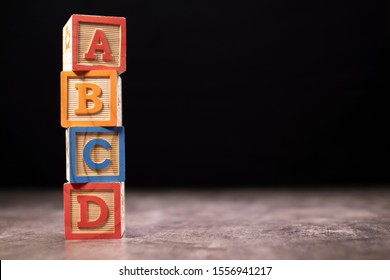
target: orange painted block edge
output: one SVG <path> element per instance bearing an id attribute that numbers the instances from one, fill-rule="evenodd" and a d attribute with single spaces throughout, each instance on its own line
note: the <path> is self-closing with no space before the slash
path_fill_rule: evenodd
<path id="1" fill-rule="evenodd" d="M 79 22 L 99 23 L 115 25 L 120 25 L 121 29 L 121 38 L 120 49 L 121 47 L 120 56 L 120 62 L 118 67 L 101 65 L 86 65 L 78 64 L 77 60 L 72 58 L 72 69 L 75 71 L 103 70 L 111 69 L 118 71 L 120 74 L 126 71 L 126 19 L 123 17 L 107 16 L 87 15 L 77 14 L 73 14 L 72 17 L 72 24 L 73 34 L 78 36 L 78 26 Z M 72 57 L 76 59 L 78 52 L 78 47 L 77 40 L 72 40 L 73 45 L 72 48 Z"/>
<path id="2" fill-rule="evenodd" d="M 117 97 L 122 93 L 117 91 L 117 86 L 118 76 L 116 70 L 90 70 L 92 71 L 85 72 L 61 71 L 61 127 L 67 128 L 71 126 L 118 126 L 117 107 Z M 94 121 L 82 120 L 78 121 L 74 120 L 68 120 L 68 77 L 108 77 L 110 80 L 110 120 L 92 120 Z"/>
<path id="3" fill-rule="evenodd" d="M 63 190 L 64 194 L 63 198 L 64 208 L 64 220 L 65 238 L 66 240 L 85 239 L 107 239 L 122 238 L 124 231 L 124 225 L 122 220 L 124 213 L 121 213 L 121 182 L 107 182 L 103 183 L 99 182 L 94 182 L 92 183 L 65 183 L 63 186 Z M 71 200 L 70 202 L 71 195 L 71 191 L 76 189 L 89 190 L 113 190 L 114 194 L 114 218 L 115 224 L 114 228 L 114 233 L 71 233 Z"/>

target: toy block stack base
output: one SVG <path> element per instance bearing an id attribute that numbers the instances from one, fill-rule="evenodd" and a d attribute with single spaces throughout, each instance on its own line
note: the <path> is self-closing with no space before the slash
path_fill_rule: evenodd
<path id="1" fill-rule="evenodd" d="M 124 231 L 125 204 L 124 195 L 124 183 L 107 183 L 96 182 L 92 183 L 64 183 L 64 201 L 65 239 L 117 238 L 122 238 Z"/>
<path id="2" fill-rule="evenodd" d="M 120 74 L 126 71 L 126 20 L 122 17 L 73 14 L 63 28 L 63 69 L 61 73 L 61 126 L 66 129 L 66 178 L 68 182 L 63 185 L 65 239 L 94 239 L 121 238 L 125 231 L 125 143 L 124 128 L 122 124 L 122 90 Z"/>

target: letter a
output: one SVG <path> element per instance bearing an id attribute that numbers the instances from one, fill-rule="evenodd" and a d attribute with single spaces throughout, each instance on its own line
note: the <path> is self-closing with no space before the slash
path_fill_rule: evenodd
<path id="1" fill-rule="evenodd" d="M 107 40 L 102 29 L 96 29 L 94 34 L 87 52 L 85 53 L 84 54 L 84 58 L 90 60 L 96 60 L 96 56 L 95 51 L 102 51 L 102 59 L 105 61 L 110 61 L 113 59 L 109 45 Z"/>
<path id="2" fill-rule="evenodd" d="M 106 203 L 103 199 L 98 196 L 90 195 L 80 195 L 76 197 L 78 198 L 77 199 L 80 204 L 80 219 L 77 224 L 79 228 L 90 228 L 97 227 L 103 225 L 106 220 L 107 220 L 108 214 L 108 207 Z M 89 220 L 88 209 L 88 203 L 90 202 L 94 203 L 98 205 L 100 209 L 100 214 L 97 219 L 91 221 Z"/>
<path id="3" fill-rule="evenodd" d="M 92 83 L 76 83 L 75 86 L 78 91 L 79 94 L 78 99 L 78 108 L 74 111 L 76 115 L 82 115 L 95 114 L 102 110 L 103 106 L 103 102 L 102 101 L 99 97 L 102 93 L 102 92 L 101 88 L 97 85 Z M 94 105 L 92 108 L 88 108 L 87 103 L 88 100 L 93 101 Z M 88 94 L 87 95 L 88 89 L 92 90 L 92 93 Z"/>

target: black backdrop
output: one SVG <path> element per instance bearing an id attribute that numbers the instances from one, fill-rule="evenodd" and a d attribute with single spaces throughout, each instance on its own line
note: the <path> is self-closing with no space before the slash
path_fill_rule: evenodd
<path id="1" fill-rule="evenodd" d="M 123 84 L 123 124 L 126 130 L 126 186 L 188 186 L 345 184 L 389 184 L 390 140 L 388 136 L 390 99 L 388 1 L 334 1 L 322 3 L 315 1 L 191 1 L 130 0 L 126 1 L 50 1 L 39 4 L 14 1 L 2 9 L 5 22 L 2 44 L 5 48 L 2 53 L 3 83 L 1 105 L 4 115 L 2 133 L 2 185 L 15 187 L 36 185 L 53 188 L 65 182 L 65 131 L 60 125 L 60 73 L 62 69 L 62 27 L 73 13 L 118 16 L 127 18 L 127 71 L 121 75 Z"/>

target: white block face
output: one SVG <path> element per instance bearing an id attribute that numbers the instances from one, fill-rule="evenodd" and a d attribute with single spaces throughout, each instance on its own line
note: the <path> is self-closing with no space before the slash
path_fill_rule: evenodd
<path id="1" fill-rule="evenodd" d="M 122 126 L 122 80 L 120 76 L 118 76 L 117 79 L 117 111 L 116 109 L 117 115 L 117 121 L 116 126 Z"/>
<path id="2" fill-rule="evenodd" d="M 121 215 L 121 234 L 123 235 L 125 231 L 125 198 L 125 183 L 123 182 L 121 182 Z"/>
<path id="3" fill-rule="evenodd" d="M 71 17 L 63 28 L 63 69 L 66 71 L 71 71 L 72 69 L 72 48 L 73 40 L 72 23 L 72 19 Z"/>
<path id="4" fill-rule="evenodd" d="M 65 131 L 65 135 L 66 153 L 66 178 L 69 182 L 70 174 L 70 150 L 69 133 L 69 129 L 66 129 Z"/>

